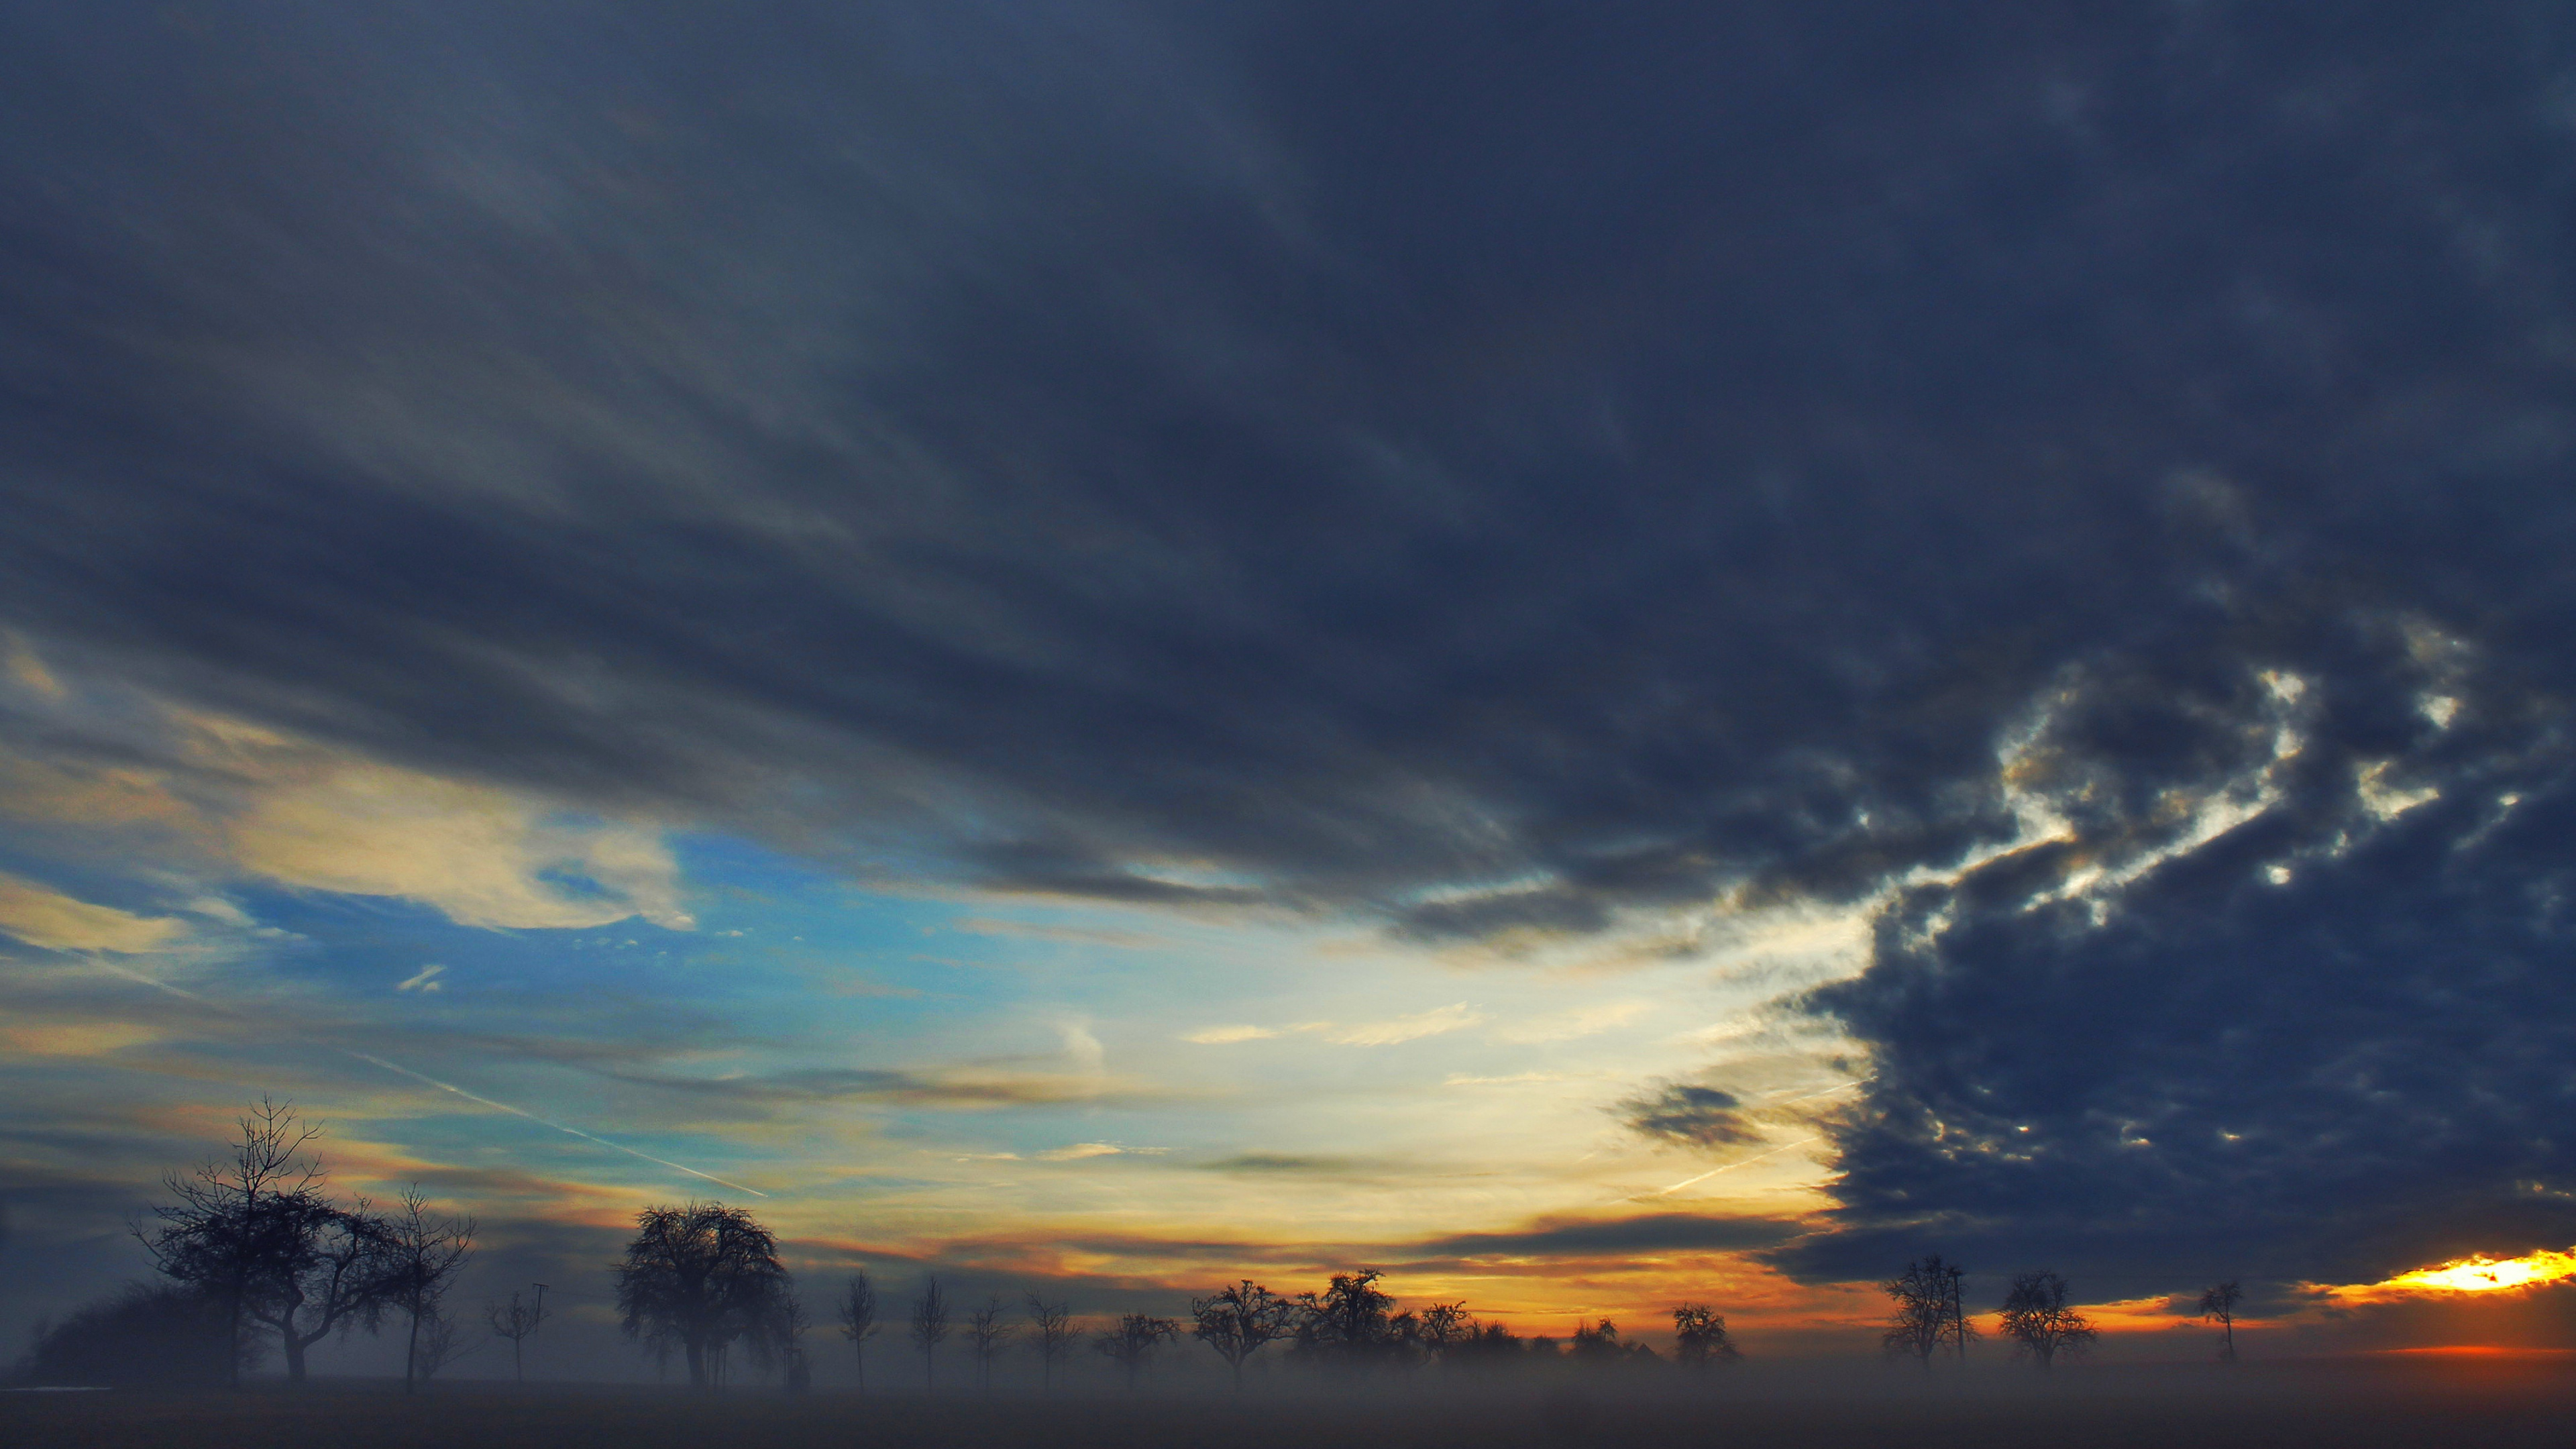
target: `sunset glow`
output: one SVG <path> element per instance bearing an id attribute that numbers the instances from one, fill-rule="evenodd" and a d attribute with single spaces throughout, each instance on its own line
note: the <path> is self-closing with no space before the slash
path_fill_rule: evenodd
<path id="1" fill-rule="evenodd" d="M 2483 1293 L 2547 1284 L 2576 1276 L 2576 1250 L 2564 1251 L 2540 1250 L 2517 1257 L 2502 1259 L 2478 1255 L 2404 1273 L 2372 1287 L 2377 1292 L 2438 1292 Z"/>

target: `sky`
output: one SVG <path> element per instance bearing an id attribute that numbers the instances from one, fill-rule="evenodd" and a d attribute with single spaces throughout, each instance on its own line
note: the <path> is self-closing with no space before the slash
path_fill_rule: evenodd
<path id="1" fill-rule="evenodd" d="M 2569 715 L 2576 620 L 2576 17 L 2537 2 L 2288 9 L 2204 0 L 1966 9 L 1849 1 L 1627 6 L 1066 3 L 234 5 L 0 6 L 0 1201 L 0 1335 L 142 1271 L 124 1224 L 264 1093 L 319 1122 L 336 1182 L 383 1198 L 411 1182 L 483 1222 L 478 1294 L 551 1275 L 601 1326 L 603 1267 L 640 1207 L 714 1197 L 759 1211 L 818 1283 L 852 1267 L 1164 1312 L 1236 1276 L 1306 1287 L 1343 1266 L 1540 1331 L 1712 1301 L 1756 1344 L 1868 1347 L 1880 1280 L 1939 1250 L 1991 1287 L 2046 1266 L 2137 1343 L 2203 1354 L 2176 1305 L 2239 1278 L 2258 1332 L 2303 1349 L 2576 1343 L 2568 1289 L 2469 1294 L 2422 1269 L 2576 1246 L 2576 756 Z"/>

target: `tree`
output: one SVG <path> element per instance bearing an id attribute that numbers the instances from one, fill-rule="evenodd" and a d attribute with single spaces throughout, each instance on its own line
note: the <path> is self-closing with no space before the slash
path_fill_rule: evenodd
<path id="1" fill-rule="evenodd" d="M 1068 1303 L 1063 1301 L 1050 1303 L 1034 1292 L 1025 1297 L 1035 1334 L 1034 1344 L 1042 1362 L 1042 1390 L 1051 1391 L 1053 1373 L 1060 1365 L 1080 1335 L 1072 1322 Z"/>
<path id="2" fill-rule="evenodd" d="M 1954 1344 L 1964 1361 L 1966 1343 L 1977 1335 L 1963 1312 L 1961 1286 L 1964 1270 L 1934 1254 L 1908 1264 L 1905 1273 L 1880 1285 L 1895 1303 L 1895 1311 L 1881 1342 L 1890 1355 L 1910 1355 L 1926 1366 L 1945 1343 Z"/>
<path id="3" fill-rule="evenodd" d="M 1241 1389 L 1244 1363 L 1262 1347 L 1292 1331 L 1296 1318 L 1296 1304 L 1246 1279 L 1211 1296 L 1192 1300 L 1191 1308 L 1194 1320 L 1193 1336 L 1206 1343 L 1229 1364 L 1237 1391 Z"/>
<path id="4" fill-rule="evenodd" d="M 409 1362 L 416 1365 L 419 1383 L 425 1386 L 446 1366 L 479 1350 L 482 1345 L 467 1347 L 460 1341 L 456 1323 L 438 1304 L 432 1304 L 416 1325 Z"/>
<path id="5" fill-rule="evenodd" d="M 1401 1353 L 1406 1335 L 1394 1312 L 1395 1299 L 1374 1286 L 1382 1274 L 1373 1269 L 1333 1276 L 1324 1295 L 1301 1294 L 1297 1301 L 1294 1350 L 1299 1357 L 1365 1368 Z"/>
<path id="6" fill-rule="evenodd" d="M 2002 1332 L 2016 1343 L 2017 1352 L 2031 1355 L 2043 1371 L 2051 1370 L 2059 1353 L 2078 1353 L 2089 1347 L 2098 1335 L 2086 1319 L 2068 1305 L 2068 1284 L 2053 1271 L 2040 1271 L 2017 1275 L 2002 1308 Z"/>
<path id="7" fill-rule="evenodd" d="M 2230 1280 L 2206 1289 L 2197 1302 L 2202 1320 L 2219 1322 L 2224 1333 L 2218 1357 L 2222 1363 L 2233 1363 L 2238 1359 L 2232 1332 L 2234 1310 L 2243 1295 L 2238 1280 Z"/>
<path id="8" fill-rule="evenodd" d="M 401 1209 L 385 1221 L 384 1290 L 388 1303 L 406 1314 L 409 1321 L 405 1350 L 405 1393 L 412 1392 L 416 1380 L 427 1377 L 420 1369 L 424 1320 L 446 1323 L 440 1311 L 446 1293 L 472 1253 L 476 1225 L 471 1218 L 434 1216 L 415 1183 L 401 1198 Z M 446 1331 L 452 1343 L 453 1326 Z"/>
<path id="9" fill-rule="evenodd" d="M 1703 1372 L 1713 1365 L 1731 1364 L 1742 1357 L 1731 1339 L 1724 1318 L 1705 1304 L 1685 1304 L 1673 1309 L 1677 1362 L 1695 1372 Z"/>
<path id="10" fill-rule="evenodd" d="M 1616 1360 L 1623 1354 L 1619 1331 L 1613 1320 L 1602 1318 L 1594 1325 L 1578 1325 L 1571 1342 L 1570 1353 L 1577 1361 L 1595 1365 L 1605 1364 Z"/>
<path id="11" fill-rule="evenodd" d="M 226 1306 L 213 1295 L 182 1284 L 130 1284 L 116 1294 L 77 1309 L 59 1323 L 39 1325 L 20 1372 L 31 1384 L 56 1386 L 181 1387 L 222 1385 L 236 1378 L 236 1347 L 256 1357 L 256 1341 L 237 1339 Z"/>
<path id="12" fill-rule="evenodd" d="M 487 1302 L 486 1313 L 493 1335 L 512 1342 L 514 1382 L 524 1383 L 522 1351 L 523 1341 L 536 1335 L 547 1315 L 543 1303 L 543 1285 L 537 1285 L 540 1290 L 532 1302 L 523 1302 L 521 1294 L 514 1289 L 507 1305 Z"/>
<path id="13" fill-rule="evenodd" d="M 747 1337 L 756 1353 L 765 1353 L 778 1343 L 784 1327 L 780 1314 L 788 1295 L 788 1281 L 772 1233 L 746 1211 L 716 1203 L 649 1208 L 638 1216 L 638 1231 L 616 1269 L 621 1331 L 663 1349 L 676 1343 L 684 1355 L 692 1388 L 703 1390 L 724 1377 L 731 1345 Z"/>
<path id="14" fill-rule="evenodd" d="M 1435 1303 L 1422 1310 L 1414 1325 L 1414 1338 L 1423 1351 L 1446 1366 L 1453 1351 L 1476 1338 L 1478 1327 L 1475 1317 L 1465 1310 L 1463 1301 L 1445 1304 Z"/>
<path id="15" fill-rule="evenodd" d="M 1095 1335 L 1094 1347 L 1122 1368 L 1129 1391 L 1136 1390 L 1139 1375 L 1161 1343 L 1178 1338 L 1179 1327 L 1176 1321 L 1137 1313 L 1123 1315 L 1115 1329 Z"/>
<path id="16" fill-rule="evenodd" d="M 851 1276 L 837 1305 L 841 1334 L 852 1343 L 860 1392 L 865 1390 L 864 1365 L 864 1343 L 879 1331 L 877 1295 L 868 1274 L 863 1269 Z"/>
<path id="17" fill-rule="evenodd" d="M 320 1131 L 298 1123 L 291 1104 L 264 1098 L 237 1121 L 239 1132 L 229 1161 L 210 1160 L 187 1174 L 164 1177 L 165 1188 L 178 1201 L 152 1208 L 155 1225 L 135 1224 L 131 1229 L 160 1273 L 210 1298 L 223 1318 L 230 1345 L 226 1381 L 236 1387 L 254 1298 L 270 1290 L 304 1253 L 311 1224 L 328 1211 L 322 1168 L 305 1151 Z"/>
<path id="18" fill-rule="evenodd" d="M 946 1295 L 933 1275 L 925 1279 L 923 1291 L 911 1310 L 908 1338 L 925 1354 L 925 1391 L 935 1391 L 935 1348 L 950 1332 L 950 1309 Z"/>
<path id="19" fill-rule="evenodd" d="M 976 1362 L 979 1392 L 990 1394 L 992 1363 L 1016 1328 L 1004 1320 L 1005 1311 L 998 1297 L 993 1296 L 985 1308 L 970 1312 L 966 1337 Z"/>

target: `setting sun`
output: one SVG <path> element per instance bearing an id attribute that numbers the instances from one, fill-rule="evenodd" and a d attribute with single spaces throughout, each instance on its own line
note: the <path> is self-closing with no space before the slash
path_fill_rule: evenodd
<path id="1" fill-rule="evenodd" d="M 2539 1250 L 2519 1257 L 2502 1260 L 2479 1255 L 2398 1275 L 2377 1287 L 2392 1290 L 2487 1292 L 2553 1282 L 2576 1275 L 2576 1250 L 2562 1251 Z"/>

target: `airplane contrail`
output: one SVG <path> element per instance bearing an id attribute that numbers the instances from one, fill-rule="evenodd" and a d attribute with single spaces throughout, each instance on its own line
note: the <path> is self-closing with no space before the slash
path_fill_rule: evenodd
<path id="1" fill-rule="evenodd" d="M 1713 1168 L 1693 1177 L 1644 1195 L 1649 1197 L 1666 1195 L 1704 1180 L 1708 1177 L 1756 1162 L 1803 1145 L 1821 1140 L 1821 1134 L 1797 1140 L 1755 1155 Z"/>
<path id="2" fill-rule="evenodd" d="M 449 1093 L 482 1106 L 527 1120 L 591 1143 L 661 1166 L 765 1199 L 771 1196 L 749 1186 L 654 1156 L 514 1106 L 485 1097 L 376 1056 L 308 1036 L 303 1040 Z M 90 963 L 108 972 L 235 1016 L 241 1013 L 200 994 L 91 956 Z"/>

